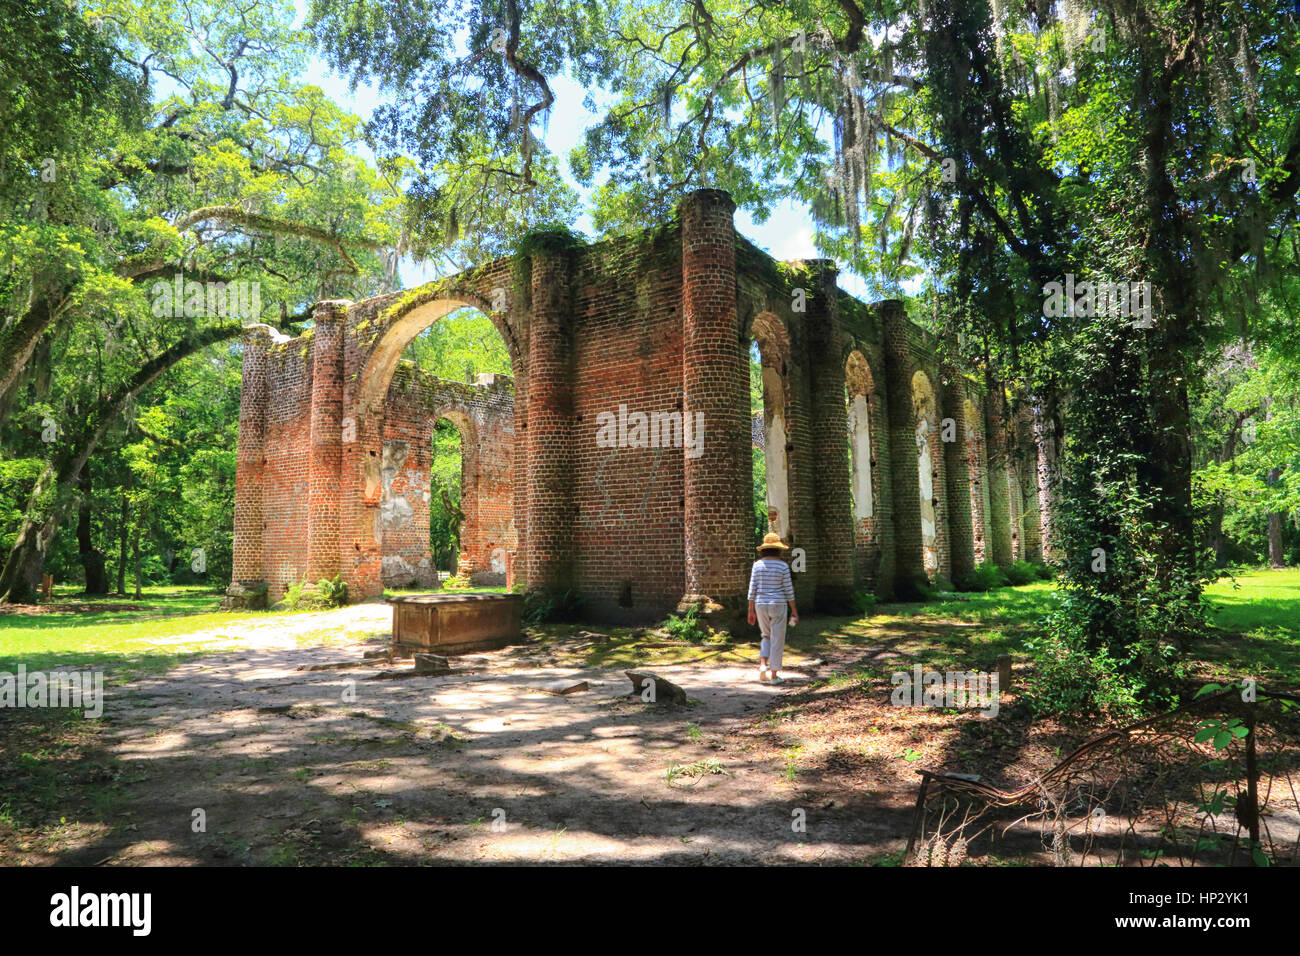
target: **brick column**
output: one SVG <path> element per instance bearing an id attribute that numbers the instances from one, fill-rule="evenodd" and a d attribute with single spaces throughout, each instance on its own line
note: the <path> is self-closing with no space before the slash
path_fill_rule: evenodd
<path id="1" fill-rule="evenodd" d="M 574 419 L 572 388 L 572 328 L 569 257 L 564 251 L 538 248 L 531 257 L 531 313 L 529 323 L 526 440 L 527 448 L 527 531 L 526 572 L 528 589 L 560 594 L 574 586 L 572 471 Z"/>
<path id="2" fill-rule="evenodd" d="M 910 349 L 908 324 L 902 301 L 886 300 L 879 304 L 883 335 L 888 413 L 888 440 L 891 470 L 894 531 L 894 595 L 901 600 L 917 599 L 928 582 L 924 565 L 919 488 L 919 463 L 912 392 L 912 377 L 915 371 Z"/>
<path id="3" fill-rule="evenodd" d="M 750 432 L 747 359 L 739 338 L 736 302 L 734 204 L 729 195 L 719 190 L 696 190 L 681 205 L 683 292 L 683 403 L 686 420 L 695 422 L 697 413 L 703 413 L 704 432 L 700 457 L 684 457 L 684 519 L 685 601 L 706 596 L 726 608 L 738 611 L 742 607 L 748 585 L 747 572 L 752 560 L 750 506 Z"/>
<path id="4" fill-rule="evenodd" d="M 895 543 L 897 538 L 893 515 L 894 477 L 890 450 L 888 422 L 892 407 L 888 393 L 888 379 L 882 350 L 871 355 L 874 380 L 872 427 L 873 482 L 876 487 L 876 511 L 872 523 L 872 541 L 876 550 L 876 561 L 874 591 L 881 598 L 892 596 L 896 567 Z"/>
<path id="5" fill-rule="evenodd" d="M 949 527 L 950 504 L 947 485 L 947 467 L 945 445 L 941 437 L 942 421 L 944 417 L 944 400 L 941 376 L 929 376 L 934 396 L 934 418 L 927 437 L 930 448 L 932 466 L 931 477 L 933 492 L 931 505 L 935 514 L 936 538 L 936 584 L 945 579 L 950 583 L 952 575 L 951 566 L 951 541 Z"/>
<path id="6" fill-rule="evenodd" d="M 1021 559 L 1037 564 L 1042 564 L 1042 535 L 1037 475 L 1037 448 L 1034 438 L 1032 409 L 1023 403 L 1016 417 L 1016 437 L 1018 464 L 1017 472 L 1021 483 L 1019 494 L 1025 506 L 1020 528 L 1021 548 Z"/>
<path id="7" fill-rule="evenodd" d="M 966 414 L 966 383 L 960 372 L 952 366 L 946 364 L 940 373 L 943 383 L 943 417 L 950 418 L 955 422 L 955 441 L 942 443 L 945 462 L 951 580 L 960 587 L 974 571 L 974 540 L 969 456 L 967 446 L 967 431 L 970 426 Z"/>
<path id="8" fill-rule="evenodd" d="M 306 572 L 308 586 L 314 586 L 321 578 L 332 579 L 340 572 L 341 516 L 340 490 L 341 486 L 343 385 L 343 328 L 346 321 L 348 301 L 320 301 L 315 305 L 312 341 L 312 378 L 308 469 L 308 558 Z"/>
<path id="9" fill-rule="evenodd" d="M 985 402 L 985 426 L 987 457 L 988 521 L 988 540 L 986 544 L 986 560 L 1000 567 L 1004 567 L 1012 563 L 1010 508 L 1007 472 L 1008 460 L 1006 402 L 1002 383 L 986 372 L 987 391 Z"/>
<path id="10" fill-rule="evenodd" d="M 966 418 L 966 431 L 963 438 L 970 488 L 971 516 L 974 554 L 972 559 L 976 565 L 984 561 L 987 542 L 987 489 L 986 484 L 987 472 L 985 464 L 983 398 L 968 387 L 967 396 L 969 403 Z"/>
<path id="11" fill-rule="evenodd" d="M 1042 399 L 1034 399 L 1032 412 L 1036 460 L 1037 493 L 1039 506 L 1041 556 L 1044 563 L 1056 564 L 1062 558 L 1053 533 L 1056 485 L 1059 479 L 1059 469 L 1056 421 L 1053 412 Z"/>
<path id="12" fill-rule="evenodd" d="M 854 612 L 853 533 L 844 358 L 838 307 L 837 271 L 832 260 L 809 260 L 799 263 L 806 271 L 811 285 L 805 321 L 812 406 L 812 460 L 817 463 L 814 473 L 815 560 L 817 571 L 815 602 L 817 609 L 830 614 L 848 614 Z"/>
<path id="13" fill-rule="evenodd" d="M 268 401 L 267 350 L 271 342 L 269 327 L 254 326 L 244 331 L 235 485 L 232 586 L 251 585 L 264 582 L 263 553 L 263 480 L 265 460 L 265 418 Z"/>
<path id="14" fill-rule="evenodd" d="M 514 364 L 514 401 L 513 422 L 514 436 L 511 473 L 515 534 L 515 543 L 509 558 L 511 588 L 517 580 L 527 584 L 528 524 L 528 503 L 529 499 L 528 476 L 528 387 L 527 358 L 523 357 Z M 514 290 L 513 295 L 522 296 L 521 290 Z"/>

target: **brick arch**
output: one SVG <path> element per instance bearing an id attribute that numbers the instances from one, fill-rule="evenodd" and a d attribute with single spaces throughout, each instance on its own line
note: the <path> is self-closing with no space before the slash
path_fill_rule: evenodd
<path id="1" fill-rule="evenodd" d="M 465 284 L 439 284 L 435 290 L 418 290 L 400 297 L 380 300 L 365 310 L 349 310 L 347 340 L 350 351 L 346 365 L 357 370 L 344 398 L 345 432 L 340 472 L 339 493 L 341 563 L 362 594 L 373 595 L 382 591 L 385 522 L 379 510 L 384 493 L 385 446 L 384 432 L 389 390 L 401 356 L 414 338 L 435 322 L 461 309 L 472 308 L 488 316 L 502 336 L 521 392 L 526 390 L 526 380 L 507 312 L 491 311 L 491 277 L 480 277 L 484 290 Z M 517 417 L 526 417 L 526 401 L 520 396 L 515 409 Z M 347 426 L 350 422 L 353 440 L 348 442 Z"/>
<path id="2" fill-rule="evenodd" d="M 489 303 L 473 290 L 459 289 L 450 294 L 427 293 L 410 297 L 385 311 L 376 319 L 383 331 L 373 336 L 359 377 L 360 381 L 355 404 L 360 411 L 382 400 L 386 394 L 398 361 L 413 339 L 439 319 L 466 308 L 475 309 L 489 318 L 502 336 L 514 370 L 519 371 L 519 349 L 504 314 L 493 311 Z M 365 330 L 355 325 L 349 331 L 355 335 Z"/>
<path id="3" fill-rule="evenodd" d="M 399 362 L 383 405 L 380 522 L 383 533 L 378 542 L 382 583 L 385 587 L 438 586 L 428 532 L 435 493 L 430 476 L 435 466 L 433 435 L 439 420 L 447 418 L 461 437 L 459 479 L 465 520 L 461 527 L 460 566 L 451 569 L 480 583 L 501 583 L 497 574 L 491 582 L 482 579 L 491 572 L 492 550 L 516 551 L 518 538 L 514 518 L 514 421 L 513 382 L 507 375 L 481 374 L 475 383 L 442 380 L 405 361 Z"/>
<path id="4" fill-rule="evenodd" d="M 517 483 L 513 471 L 513 436 L 502 435 L 502 422 L 495 419 L 490 412 L 465 402 L 455 402 L 433 407 L 429 429 L 429 443 L 438 420 L 446 419 L 456 427 L 461 439 L 461 508 L 465 516 L 460 532 L 460 545 L 457 573 L 477 584 L 503 584 L 508 555 L 517 552 L 518 540 L 514 510 Z"/>

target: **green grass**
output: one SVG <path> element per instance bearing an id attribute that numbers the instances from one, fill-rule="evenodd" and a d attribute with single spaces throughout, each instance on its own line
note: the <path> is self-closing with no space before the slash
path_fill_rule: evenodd
<path id="1" fill-rule="evenodd" d="M 1210 619 L 1223 633 L 1207 642 L 1199 656 L 1218 667 L 1218 676 L 1230 679 L 1252 676 L 1289 690 L 1300 687 L 1300 569 L 1234 569 L 1232 577 L 1222 579 L 1206 590 L 1206 601 L 1213 610 Z"/>
<path id="2" fill-rule="evenodd" d="M 153 643 L 237 623 L 263 622 L 321 612 L 300 611 L 217 612 L 221 594 L 202 587 L 165 586 L 144 588 L 141 600 L 117 597 L 83 598 L 72 588 L 55 588 L 53 605 L 138 605 L 142 610 L 124 611 L 55 611 L 32 615 L 0 612 L 0 670 L 12 671 L 21 663 L 31 670 L 65 667 L 105 667 L 109 681 L 162 672 L 180 661 L 211 649 L 229 650 L 221 634 L 173 644 Z M 302 636 L 303 643 L 311 643 L 329 633 L 324 631 Z"/>
<path id="3" fill-rule="evenodd" d="M 915 609 L 910 613 L 919 613 L 928 616 L 943 616 L 981 623 L 996 623 L 1001 627 L 1014 627 L 1032 624 L 1050 610 L 1054 599 L 1055 581 L 1038 581 L 1023 586 L 1002 588 L 984 592 L 944 595 L 945 599 L 921 604 L 892 606 L 896 608 Z"/>
<path id="4" fill-rule="evenodd" d="M 1292 568 L 1277 570 L 1253 568 L 1249 569 L 1234 569 L 1231 577 L 1227 577 L 1210 586 L 1206 593 L 1207 601 L 1218 610 L 1212 619 L 1217 626 L 1228 631 L 1246 632 L 1263 627 L 1278 627 L 1300 636 L 1300 569 Z"/>

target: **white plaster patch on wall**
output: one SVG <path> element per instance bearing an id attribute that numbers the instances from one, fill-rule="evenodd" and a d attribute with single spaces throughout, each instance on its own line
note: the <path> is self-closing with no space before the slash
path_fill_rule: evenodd
<path id="1" fill-rule="evenodd" d="M 405 497 L 393 492 L 393 481 L 400 472 L 409 454 L 409 446 L 406 441 L 395 440 L 384 444 L 380 473 L 382 488 L 381 500 L 379 509 L 381 524 L 384 529 L 391 529 L 404 526 L 412 520 L 414 513 L 413 507 Z"/>
<path id="2" fill-rule="evenodd" d="M 928 438 L 929 424 L 924 418 L 917 423 L 916 437 L 918 452 L 918 471 L 922 540 L 925 566 L 927 573 L 933 573 L 938 568 L 937 551 L 937 522 L 933 503 L 934 495 L 931 452 Z"/>
<path id="3" fill-rule="evenodd" d="M 859 521 L 873 516 L 874 511 L 871 466 L 871 453 L 868 400 L 864 394 L 854 395 L 849 405 L 849 420 L 852 456 L 852 493 L 854 518 Z"/>

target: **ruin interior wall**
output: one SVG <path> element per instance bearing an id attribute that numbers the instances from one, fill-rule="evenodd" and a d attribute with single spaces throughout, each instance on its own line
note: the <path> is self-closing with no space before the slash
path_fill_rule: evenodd
<path id="1" fill-rule="evenodd" d="M 385 588 L 438 587 L 438 570 L 430 546 L 430 516 L 434 491 L 431 480 L 434 426 L 443 417 L 455 424 L 461 439 L 460 509 L 464 515 L 460 529 L 460 559 L 452 570 L 476 584 L 498 585 L 506 583 L 506 554 L 517 550 L 513 504 L 514 402 L 511 378 L 503 375 L 480 375 L 474 384 L 444 381 L 404 361 L 396 369 L 386 398 L 381 475 L 382 492 L 378 511 L 382 535 L 381 574 Z"/>

